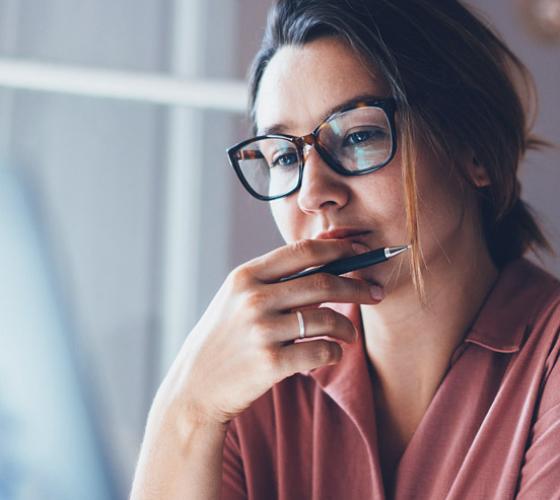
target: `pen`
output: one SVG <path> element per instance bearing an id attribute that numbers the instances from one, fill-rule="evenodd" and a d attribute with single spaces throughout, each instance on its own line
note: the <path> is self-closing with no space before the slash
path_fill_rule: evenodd
<path id="1" fill-rule="evenodd" d="M 334 261 L 328 264 L 287 276 L 278 280 L 278 282 L 282 282 L 309 275 L 322 272 L 338 275 L 383 262 L 409 249 L 411 245 L 403 245 L 394 247 L 384 247 L 358 255 Z"/>

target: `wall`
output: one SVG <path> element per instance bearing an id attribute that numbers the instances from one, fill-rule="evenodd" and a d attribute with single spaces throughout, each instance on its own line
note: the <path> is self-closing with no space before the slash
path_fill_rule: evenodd
<path id="1" fill-rule="evenodd" d="M 0 89 L 2 115 L 11 117 L 5 127 L 3 158 L 13 166 L 24 171 L 31 182 L 57 266 L 57 275 L 67 301 L 68 312 L 81 348 L 81 359 L 93 377 L 99 415 L 118 468 L 128 468 L 143 428 L 147 403 L 145 388 L 151 377 L 152 334 L 158 315 L 155 282 L 158 266 L 158 246 L 153 234 L 158 233 L 163 142 L 164 109 L 156 106 L 91 98 Z M 68 0 L 51 0 L 47 2 L 2 0 L 0 7 L 3 22 L 10 26 L 14 36 L 1 48 L 2 54 L 54 62 L 143 71 L 161 71 L 166 65 L 165 27 L 168 15 L 166 7 L 156 0 L 127 0 L 101 3 L 91 0 L 76 3 Z"/>

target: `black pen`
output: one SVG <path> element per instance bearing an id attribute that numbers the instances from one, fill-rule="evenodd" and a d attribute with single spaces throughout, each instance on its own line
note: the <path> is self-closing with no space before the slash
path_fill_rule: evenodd
<path id="1" fill-rule="evenodd" d="M 409 249 L 411 245 L 404 245 L 393 247 L 385 247 L 354 256 L 337 260 L 328 264 L 287 276 L 278 280 L 278 282 L 288 281 L 293 279 L 318 273 L 323 272 L 336 275 L 344 274 L 351 271 L 370 266 L 383 262 Z"/>

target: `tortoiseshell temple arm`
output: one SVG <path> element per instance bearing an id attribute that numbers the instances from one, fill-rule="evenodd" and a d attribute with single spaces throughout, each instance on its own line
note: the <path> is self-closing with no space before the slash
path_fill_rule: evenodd
<path id="1" fill-rule="evenodd" d="M 236 159 L 239 160 L 253 160 L 260 159 L 264 158 L 264 157 L 260 151 L 256 150 L 241 150 L 236 152 Z"/>

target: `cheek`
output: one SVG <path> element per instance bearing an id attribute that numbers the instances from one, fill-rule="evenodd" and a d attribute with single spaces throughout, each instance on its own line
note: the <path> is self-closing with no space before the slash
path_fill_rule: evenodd
<path id="1" fill-rule="evenodd" d="M 286 244 L 301 238 L 298 234 L 298 230 L 301 226 L 300 215 L 295 202 L 292 202 L 286 198 L 278 200 L 269 203 L 272 216 L 279 231 Z"/>
<path id="2" fill-rule="evenodd" d="M 417 159 L 414 165 L 417 188 L 418 206 L 418 220 L 421 244 L 427 250 L 439 242 L 455 238 L 458 232 L 463 229 L 463 192 L 457 179 L 450 174 L 450 166 L 440 164 L 431 156 L 419 151 Z M 406 191 L 403 179 L 401 158 L 399 152 L 391 165 L 373 174 L 370 179 L 364 178 L 364 184 L 358 188 L 363 204 L 362 208 L 374 218 L 383 241 L 404 241 L 407 235 L 406 212 Z"/>
<path id="3" fill-rule="evenodd" d="M 369 176 L 359 177 L 356 180 L 355 189 L 356 197 L 361 200 L 362 210 L 372 215 L 381 226 L 388 229 L 392 228 L 396 229 L 405 227 L 406 223 L 405 195 L 400 166 L 400 162 L 396 161 L 383 169 L 373 173 Z"/>
<path id="4" fill-rule="evenodd" d="M 440 168 L 434 168 L 424 163 L 426 175 L 421 176 L 418 180 L 419 208 L 419 221 L 421 240 L 429 246 L 432 240 L 437 240 L 443 245 L 457 239 L 459 234 L 465 229 L 464 225 L 467 209 L 468 211 L 467 200 L 459 182 L 451 173 L 450 166 L 446 165 Z"/>

